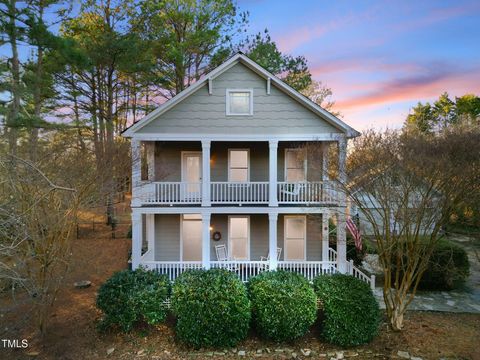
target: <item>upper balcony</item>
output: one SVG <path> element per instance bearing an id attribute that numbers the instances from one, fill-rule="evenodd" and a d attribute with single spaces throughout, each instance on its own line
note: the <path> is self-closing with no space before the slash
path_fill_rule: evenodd
<path id="1" fill-rule="evenodd" d="M 139 156 L 138 161 L 134 161 L 134 178 L 140 174 L 140 179 L 132 182 L 133 206 L 240 206 L 244 205 L 259 206 L 338 206 L 340 201 L 338 181 L 328 179 L 328 149 L 331 142 L 317 143 L 317 151 L 305 150 L 304 144 L 286 141 L 276 142 L 259 141 L 245 142 L 152 142 L 145 142 L 142 160 L 142 147 L 138 145 L 137 152 Z"/>
<path id="2" fill-rule="evenodd" d="M 137 195 L 142 205 L 202 205 L 202 184 L 198 182 L 152 182 L 144 181 L 137 191 Z M 276 190 L 278 205 L 306 205 L 335 206 L 338 202 L 338 194 L 335 182 L 331 181 L 320 181 L 312 182 L 307 181 L 303 182 L 278 182 Z M 266 182 L 210 182 L 210 204 L 215 205 L 269 205 L 270 184 Z"/>

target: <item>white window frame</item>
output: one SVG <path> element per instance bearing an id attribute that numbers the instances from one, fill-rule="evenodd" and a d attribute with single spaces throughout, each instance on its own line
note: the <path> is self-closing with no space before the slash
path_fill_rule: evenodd
<path id="1" fill-rule="evenodd" d="M 253 114 L 253 89 L 226 89 L 226 115 L 229 116 L 252 116 Z M 249 112 L 247 113 L 232 113 L 230 110 L 230 93 L 234 93 L 235 92 L 246 92 L 250 93 Z"/>
<path id="2" fill-rule="evenodd" d="M 251 224 L 250 220 L 251 220 L 249 215 L 229 215 L 228 218 L 228 225 L 227 223 L 228 231 L 228 255 L 229 259 L 235 260 L 232 256 L 232 248 L 230 223 L 230 219 L 233 218 L 247 218 L 247 258 L 245 259 L 239 259 L 237 260 L 244 261 L 249 261 L 250 259 L 250 251 L 251 253 L 250 244 L 250 228 L 251 230 L 250 224 Z"/>
<path id="3" fill-rule="evenodd" d="M 284 178 L 286 182 L 289 182 L 291 180 L 288 180 L 288 162 L 287 153 L 290 152 L 297 152 L 301 151 L 301 149 L 295 148 L 285 148 L 284 157 Z M 307 181 L 307 171 L 306 166 L 308 166 L 308 164 L 306 164 L 306 160 L 304 157 L 303 162 L 304 180 L 300 182 L 304 182 Z"/>
<path id="4" fill-rule="evenodd" d="M 284 257 L 285 261 L 306 261 L 307 253 L 307 220 L 306 215 L 284 215 Z M 287 219 L 289 218 L 302 218 L 304 221 L 304 258 L 300 260 L 288 260 L 288 249 L 286 245 L 287 237 Z"/>
<path id="5" fill-rule="evenodd" d="M 190 214 L 182 214 L 178 215 L 180 216 L 180 261 L 183 261 L 183 225 L 184 221 L 197 221 L 202 222 L 201 214 L 199 213 L 194 213 Z M 184 220 L 184 215 L 194 215 L 198 215 L 201 217 L 196 219 L 195 218 L 185 219 Z M 202 256 L 202 253 L 199 254 Z M 200 261 L 202 261 L 201 258 Z"/>
<path id="6" fill-rule="evenodd" d="M 228 151 L 228 170 L 227 168 L 228 174 L 228 182 L 233 182 L 231 179 L 231 151 L 246 151 L 247 153 L 247 178 L 246 182 L 250 182 L 250 165 L 251 167 L 250 160 L 250 149 L 248 148 L 229 148 Z"/>

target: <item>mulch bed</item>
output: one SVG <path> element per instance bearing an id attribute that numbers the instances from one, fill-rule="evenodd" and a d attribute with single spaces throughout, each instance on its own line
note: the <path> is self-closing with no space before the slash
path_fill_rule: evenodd
<path id="1" fill-rule="evenodd" d="M 2 339 L 29 339 L 28 349 L 7 350 L 0 347 L 0 359 L 157 359 L 211 359 L 292 358 L 294 352 L 298 360 L 306 357 L 301 353 L 302 348 L 311 350 L 310 358 L 321 358 L 320 355 L 334 355 L 335 351 L 343 350 L 345 355 L 355 355 L 355 359 L 373 358 L 382 359 L 396 358 L 399 350 L 424 359 L 480 359 L 480 351 L 478 347 L 480 336 L 480 315 L 424 312 L 409 312 L 406 318 L 404 331 L 397 333 L 390 331 L 384 323 L 380 334 L 371 344 L 351 349 L 341 349 L 323 342 L 315 328 L 306 336 L 290 344 L 275 344 L 259 340 L 254 333 L 234 350 L 245 351 L 245 356 L 240 356 L 229 348 L 227 352 L 216 352 L 212 349 L 192 350 L 176 342 L 173 329 L 174 325 L 171 318 L 167 324 L 153 328 L 145 327 L 128 334 L 115 333 L 99 334 L 96 329 L 95 324 L 100 315 L 95 306 L 96 293 L 101 283 L 107 279 L 115 271 L 126 268 L 126 261 L 130 243 L 128 239 L 92 238 L 76 240 L 73 247 L 73 261 L 70 272 L 53 311 L 47 336 L 42 342 L 34 337 L 34 327 L 26 304 L 20 297 L 13 305 L 9 294 L 0 294 L 0 334 Z M 78 289 L 73 286 L 74 282 L 87 279 L 93 283 L 89 288 Z"/>

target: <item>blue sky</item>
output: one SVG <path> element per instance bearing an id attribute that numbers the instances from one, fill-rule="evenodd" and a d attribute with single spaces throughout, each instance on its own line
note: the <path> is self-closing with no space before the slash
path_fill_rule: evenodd
<path id="1" fill-rule="evenodd" d="M 432 101 L 446 90 L 452 97 L 470 93 L 480 94 L 480 1 L 386 1 L 320 0 L 314 1 L 264 0 L 238 0 L 239 8 L 250 11 L 250 32 L 254 33 L 268 28 L 272 36 L 282 51 L 295 55 L 304 55 L 315 78 L 332 88 L 337 109 L 342 113 L 346 122 L 359 129 L 394 127 L 401 126 L 410 109 L 419 101 Z"/>

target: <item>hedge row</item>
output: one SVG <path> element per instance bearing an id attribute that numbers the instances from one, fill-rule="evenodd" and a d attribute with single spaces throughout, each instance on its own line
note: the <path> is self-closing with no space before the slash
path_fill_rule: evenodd
<path id="1" fill-rule="evenodd" d="M 106 329 L 110 327 L 116 326 L 120 327 L 123 331 L 130 331 L 136 322 L 143 321 L 153 325 L 164 321 L 167 314 L 167 309 L 165 303 L 170 294 L 170 283 L 167 277 L 151 271 L 146 271 L 140 268 L 134 271 L 127 270 L 121 271 L 116 273 L 101 286 L 97 298 L 97 307 L 103 311 L 104 316 L 100 324 L 101 329 Z"/>
<path id="2" fill-rule="evenodd" d="M 177 278 L 171 289 L 171 310 L 176 319 L 176 336 L 183 342 L 194 347 L 224 347 L 233 346 L 247 337 L 251 322 L 260 337 L 278 342 L 296 339 L 306 334 L 317 319 L 317 311 L 321 312 L 321 329 L 323 337 L 332 343 L 344 346 L 367 343 L 376 335 L 380 319 L 380 312 L 376 301 L 368 285 L 348 275 L 328 275 L 316 277 L 313 288 L 304 277 L 296 273 L 281 271 L 264 272 L 250 280 L 246 287 L 233 272 L 220 269 L 186 271 Z M 118 326 L 126 332 L 139 320 L 153 324 L 163 321 L 166 316 L 165 301 L 170 291 L 170 284 L 164 276 L 142 270 L 118 272 L 101 287 L 96 304 L 104 313 L 103 325 Z"/>

